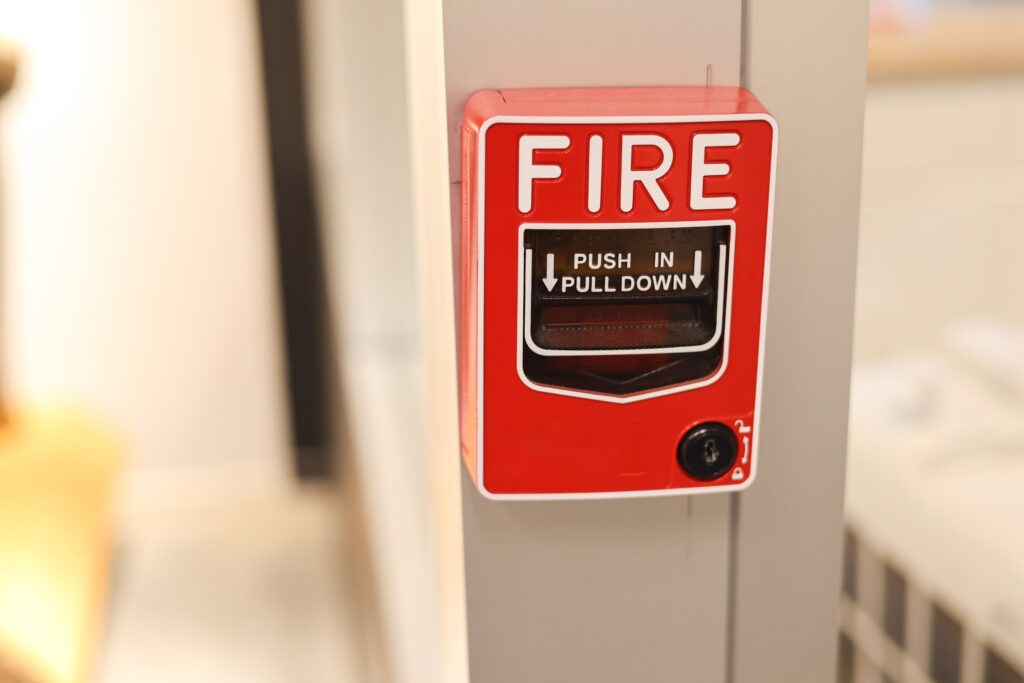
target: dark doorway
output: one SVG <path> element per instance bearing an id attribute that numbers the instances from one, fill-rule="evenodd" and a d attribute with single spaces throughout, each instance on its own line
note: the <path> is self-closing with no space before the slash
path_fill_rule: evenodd
<path id="1" fill-rule="evenodd" d="M 265 102 L 272 181 L 277 259 L 287 364 L 287 379 L 296 473 L 303 478 L 328 477 L 333 471 L 331 440 L 331 407 L 332 351 L 321 228 L 314 185 L 307 119 L 301 18 L 298 0 L 257 0 L 261 46 Z"/>

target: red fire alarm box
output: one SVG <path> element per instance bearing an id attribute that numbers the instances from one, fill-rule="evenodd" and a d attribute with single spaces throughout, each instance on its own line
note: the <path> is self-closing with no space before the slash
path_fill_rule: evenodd
<path id="1" fill-rule="evenodd" d="M 739 87 L 480 91 L 465 106 L 462 134 L 462 221 L 459 263 L 461 452 L 482 494 L 494 498 L 616 497 L 737 490 L 750 485 L 755 474 L 777 131 L 775 121 L 749 92 Z"/>

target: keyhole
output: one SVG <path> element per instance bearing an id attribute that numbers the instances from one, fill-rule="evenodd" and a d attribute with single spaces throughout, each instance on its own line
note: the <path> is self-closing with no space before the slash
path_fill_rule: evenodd
<path id="1" fill-rule="evenodd" d="M 716 439 L 711 438 L 704 441 L 703 448 L 703 458 L 706 464 L 711 465 L 715 463 L 719 458 L 721 454 Z"/>
<path id="2" fill-rule="evenodd" d="M 684 435 L 677 448 L 677 459 L 682 469 L 690 476 L 701 481 L 711 481 L 726 474 L 736 459 L 738 447 L 735 435 L 732 429 L 721 423 L 715 422 L 707 422 L 692 428 Z"/>

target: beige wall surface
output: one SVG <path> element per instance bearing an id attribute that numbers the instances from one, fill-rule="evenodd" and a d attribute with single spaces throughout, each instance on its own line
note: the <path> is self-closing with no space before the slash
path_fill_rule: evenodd
<path id="1" fill-rule="evenodd" d="M 20 81 L 0 110 L 0 200 L 3 379 L 15 398 L 40 401 L 67 400 L 87 405 L 120 429 L 136 470 L 235 464 L 285 474 L 287 438 L 268 176 L 254 4 L 245 1 L 75 0 L 0 0 L 0 30 L 23 47 Z"/>

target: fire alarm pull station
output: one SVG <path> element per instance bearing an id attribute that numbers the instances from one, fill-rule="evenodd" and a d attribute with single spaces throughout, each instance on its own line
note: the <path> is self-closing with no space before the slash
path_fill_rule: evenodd
<path id="1" fill-rule="evenodd" d="M 755 473 L 777 132 L 775 121 L 749 92 L 739 87 L 480 91 L 465 106 L 462 134 L 462 226 L 459 265 L 461 435 L 463 458 L 480 491 L 488 497 L 520 499 L 637 496 L 735 490 L 749 486 Z"/>

